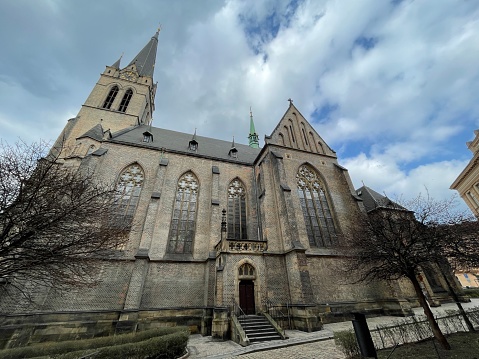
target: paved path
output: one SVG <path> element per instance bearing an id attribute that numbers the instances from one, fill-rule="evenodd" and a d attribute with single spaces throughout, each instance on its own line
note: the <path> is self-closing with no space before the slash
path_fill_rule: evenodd
<path id="1" fill-rule="evenodd" d="M 230 359 L 234 358 L 243 359 L 274 359 L 278 358 L 285 359 L 344 359 L 345 357 L 335 345 L 332 339 L 335 332 L 349 329 L 353 329 L 351 321 L 325 324 L 323 330 L 317 332 L 309 333 L 293 330 L 287 330 L 286 333 L 289 339 L 285 340 L 278 340 L 252 344 L 246 347 L 243 347 L 231 341 L 214 341 L 211 336 L 204 337 L 200 335 L 191 335 L 188 345 L 188 349 L 190 353 L 189 358 L 196 359 L 204 358 L 217 359 Z M 399 317 L 383 316 L 366 319 L 371 330 L 378 324 L 387 324 L 402 319 Z M 456 304 L 446 304 L 432 309 L 435 314 L 443 313 L 447 310 L 457 309 Z M 462 303 L 465 309 L 479 306 L 479 299 L 472 299 L 470 303 Z M 414 308 L 415 315 L 423 314 L 422 308 Z"/>

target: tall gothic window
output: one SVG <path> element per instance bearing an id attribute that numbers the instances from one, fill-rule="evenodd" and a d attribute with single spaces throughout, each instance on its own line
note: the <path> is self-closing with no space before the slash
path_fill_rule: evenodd
<path id="1" fill-rule="evenodd" d="M 245 189 L 243 183 L 238 179 L 234 179 L 230 184 L 228 190 L 228 206 L 227 229 L 227 238 L 232 239 L 247 239 L 246 222 L 246 208 Z"/>
<path id="2" fill-rule="evenodd" d="M 304 165 L 300 167 L 296 177 L 298 187 L 297 189 L 305 222 L 309 242 L 311 246 L 320 247 L 330 246 L 335 244 L 337 238 L 334 223 L 324 187 L 317 173 L 308 166 Z"/>
<path id="3" fill-rule="evenodd" d="M 118 220 L 125 221 L 131 221 L 135 213 L 138 204 L 141 191 L 144 180 L 144 174 L 142 168 L 136 163 L 129 166 L 122 171 L 119 177 L 116 189 L 118 198 L 116 203 L 117 209 Z"/>
<path id="4" fill-rule="evenodd" d="M 198 184 L 198 180 L 192 172 L 187 172 L 179 179 L 177 187 L 175 203 L 170 228 L 168 250 L 169 253 L 192 253 L 192 246 L 195 233 L 196 215 L 197 210 Z"/>
<path id="5" fill-rule="evenodd" d="M 112 104 L 115 99 L 117 95 L 119 90 L 118 86 L 114 85 L 111 89 L 102 107 L 106 109 L 110 109 Z"/>
<path id="6" fill-rule="evenodd" d="M 133 93 L 134 92 L 130 89 L 128 89 L 125 93 L 120 104 L 119 111 L 122 112 L 126 112 L 126 110 L 132 97 Z"/>

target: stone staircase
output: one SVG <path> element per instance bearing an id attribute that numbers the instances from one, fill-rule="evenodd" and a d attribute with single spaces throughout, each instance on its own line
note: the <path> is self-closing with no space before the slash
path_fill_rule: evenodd
<path id="1" fill-rule="evenodd" d="M 250 342 L 250 343 L 282 339 L 282 338 L 276 330 L 271 324 L 264 316 L 260 315 L 246 315 L 239 318 L 238 319 Z"/>

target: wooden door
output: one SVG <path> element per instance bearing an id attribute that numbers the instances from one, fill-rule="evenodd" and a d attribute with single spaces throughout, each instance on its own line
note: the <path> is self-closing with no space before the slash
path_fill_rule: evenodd
<path id="1" fill-rule="evenodd" d="M 244 313 L 248 315 L 251 314 L 255 314 L 254 288 L 254 282 L 251 280 L 241 280 L 239 286 L 240 306 Z"/>

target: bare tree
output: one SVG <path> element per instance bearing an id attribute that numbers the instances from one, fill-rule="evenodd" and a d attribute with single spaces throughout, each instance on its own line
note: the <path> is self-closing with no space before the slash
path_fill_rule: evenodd
<path id="1" fill-rule="evenodd" d="M 1 141 L 0 146 L 0 279 L 9 282 L 14 286 L 24 280 L 61 287 L 66 285 L 83 286 L 92 284 L 101 259 L 108 258 L 126 240 L 131 225 L 129 221 L 118 221 L 115 215 L 115 202 L 118 196 L 113 185 L 101 184 L 89 171 L 69 168 L 62 164 L 57 154 L 62 151 L 49 151 L 46 143 L 27 144 L 20 142 L 12 146 Z"/>
<path id="2" fill-rule="evenodd" d="M 376 208 L 359 220 L 358 227 L 350 229 L 346 245 L 350 247 L 352 255 L 347 270 L 353 270 L 358 273 L 358 281 L 385 280 L 395 280 L 406 277 L 412 284 L 418 299 L 430 324 L 434 335 L 443 348 L 450 349 L 450 345 L 440 329 L 428 304 L 419 278 L 423 271 L 448 267 L 444 265 L 445 258 L 449 258 L 457 263 L 464 263 L 473 264 L 478 262 L 479 256 L 476 251 L 471 250 L 477 245 L 476 234 L 479 228 L 479 224 L 470 214 L 455 211 L 454 197 L 449 200 L 439 201 L 420 195 L 414 199 L 400 205 L 390 201 L 388 205 Z M 454 291 L 450 284 L 448 289 Z"/>

